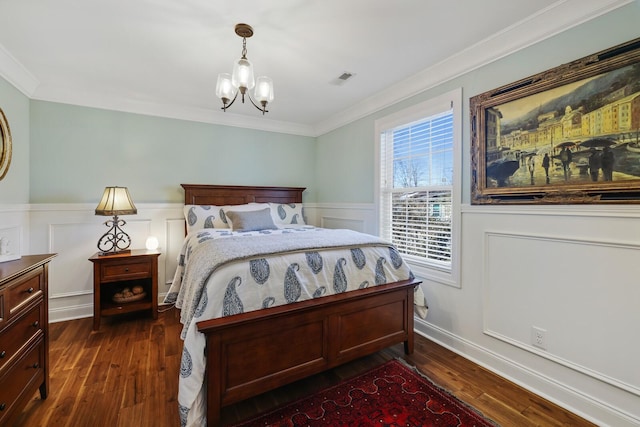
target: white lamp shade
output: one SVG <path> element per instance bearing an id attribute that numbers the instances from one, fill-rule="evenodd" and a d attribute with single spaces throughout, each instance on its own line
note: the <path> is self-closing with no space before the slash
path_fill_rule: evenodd
<path id="1" fill-rule="evenodd" d="M 245 88 L 249 90 L 255 86 L 255 81 L 254 77 L 253 68 L 251 62 L 246 59 L 240 58 L 234 65 L 232 77 L 232 85 L 237 88 Z"/>
<path id="2" fill-rule="evenodd" d="M 218 74 L 216 89 L 216 96 L 221 99 L 225 99 L 230 100 L 234 98 L 237 89 L 233 86 L 232 82 L 232 78 L 230 74 L 226 73 Z"/>
<path id="3" fill-rule="evenodd" d="M 268 103 L 272 102 L 274 98 L 273 81 L 271 78 L 264 76 L 259 76 L 256 82 L 255 90 L 254 94 L 257 102 L 264 102 Z"/>
<path id="4" fill-rule="evenodd" d="M 119 187 L 116 186 L 112 187 L 106 187 L 101 200 L 95 210 L 96 215 L 110 216 L 129 215 L 136 214 L 137 210 L 130 197 L 127 187 Z"/>

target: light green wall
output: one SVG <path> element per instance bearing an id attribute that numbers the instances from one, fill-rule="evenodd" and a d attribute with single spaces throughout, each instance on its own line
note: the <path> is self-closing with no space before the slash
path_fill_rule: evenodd
<path id="1" fill-rule="evenodd" d="M 374 152 L 375 143 L 374 126 L 375 120 L 458 87 L 463 88 L 463 126 L 462 139 L 463 143 L 462 176 L 463 203 L 470 203 L 470 151 L 469 98 L 476 95 L 537 73 L 637 38 L 640 19 L 640 0 L 628 5 L 520 51 L 452 80 L 348 125 L 319 137 L 317 144 L 317 203 L 337 202 L 374 203 L 374 179 L 375 175 Z"/>
<path id="2" fill-rule="evenodd" d="M 29 154 L 30 150 L 29 139 L 29 99 L 4 79 L 0 78 L 0 106 L 6 117 L 12 137 L 12 159 L 6 175 L 0 182 L 0 204 L 29 203 Z"/>
<path id="3" fill-rule="evenodd" d="M 0 184 L 0 203 L 13 202 L 50 203 L 96 202 L 103 188 L 109 185 L 128 186 L 136 202 L 179 202 L 183 199 L 179 183 L 210 183 L 240 185 L 286 185 L 307 187 L 305 202 L 334 203 L 373 203 L 375 190 L 374 123 L 376 119 L 458 87 L 463 87 L 463 202 L 469 202 L 470 149 L 469 130 L 469 97 L 638 37 L 637 24 L 640 20 L 640 0 L 630 4 L 460 77 L 316 138 L 297 136 L 111 111 L 40 101 L 30 101 L 5 81 L 0 78 L 0 95 L 14 135 L 14 158 L 8 175 Z"/>
<path id="4" fill-rule="evenodd" d="M 366 118 L 342 127 L 318 138 L 316 154 L 318 183 L 317 188 L 317 202 L 333 202 L 348 203 L 371 202 L 373 198 L 373 184 L 375 177 L 373 166 L 375 153 L 373 149 L 374 131 L 371 119 Z"/>
<path id="5" fill-rule="evenodd" d="M 233 185 L 299 186 L 309 188 L 304 194 L 304 201 L 314 201 L 315 182 L 315 138 L 237 128 L 39 101 L 31 101 L 31 188 L 30 199 L 32 203 L 54 203 L 97 202 L 105 186 L 127 186 L 135 202 L 182 202 L 183 192 L 180 183 L 203 183 Z"/>

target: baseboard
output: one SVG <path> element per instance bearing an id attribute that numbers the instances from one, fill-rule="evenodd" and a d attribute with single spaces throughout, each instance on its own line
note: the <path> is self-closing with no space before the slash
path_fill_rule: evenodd
<path id="1" fill-rule="evenodd" d="M 93 317 L 93 304 L 82 304 L 84 305 L 67 306 L 59 308 L 49 308 L 49 323 L 54 323 L 90 317 Z"/>
<path id="2" fill-rule="evenodd" d="M 85 318 L 93 317 L 93 304 L 81 304 L 83 305 L 67 306 L 59 308 L 49 308 L 49 323 L 54 323 Z M 164 307 L 169 305 L 163 303 L 166 293 L 159 294 L 158 305 L 160 307 Z"/>
<path id="3" fill-rule="evenodd" d="M 585 419 L 602 427 L 609 426 L 614 427 L 636 427 L 640 425 L 640 420 L 613 407 L 605 404 L 548 376 L 498 354 L 416 317 L 415 322 L 415 332 L 427 338 L 496 374 L 578 415 Z"/>

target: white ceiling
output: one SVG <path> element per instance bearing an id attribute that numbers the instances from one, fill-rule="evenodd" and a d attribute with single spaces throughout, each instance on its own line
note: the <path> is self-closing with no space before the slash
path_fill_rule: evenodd
<path id="1" fill-rule="evenodd" d="M 43 100 L 307 135 L 318 135 L 357 118 L 625 4 L 632 0 L 283 0 L 276 1 L 254 0 L 0 0 L 0 75 L 32 99 Z M 256 75 L 267 75 L 274 80 L 275 98 L 264 118 L 252 105 L 236 103 L 225 114 L 220 110 L 221 102 L 214 96 L 217 74 L 231 71 L 233 62 L 239 58 L 243 40 L 234 34 L 234 25 L 242 21 L 251 25 L 256 33 L 247 40 L 247 58 L 253 62 Z M 332 83 L 345 71 L 356 75 L 342 86 Z"/>

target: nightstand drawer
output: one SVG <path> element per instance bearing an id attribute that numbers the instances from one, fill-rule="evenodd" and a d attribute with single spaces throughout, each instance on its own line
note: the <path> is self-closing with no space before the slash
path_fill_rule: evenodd
<path id="1" fill-rule="evenodd" d="M 42 276 L 43 270 L 38 268 L 8 284 L 6 293 L 7 297 L 8 313 L 6 313 L 9 317 L 13 316 L 19 309 L 31 301 L 42 297 L 43 291 L 42 287 L 43 283 Z"/>
<path id="2" fill-rule="evenodd" d="M 21 317 L 7 329 L 0 334 L 0 372 L 2 372 L 4 367 L 19 351 L 26 343 L 35 338 L 38 334 L 43 335 L 42 325 L 43 321 L 43 305 L 39 304 L 31 309 L 27 314 Z"/>
<path id="3" fill-rule="evenodd" d="M 3 386 L 0 389 L 0 425 L 4 425 L 6 419 L 12 411 L 14 405 L 20 397 L 20 390 L 30 390 L 26 387 L 35 380 L 40 384 L 44 379 L 44 343 L 41 341 L 38 345 L 34 347 L 27 353 L 21 357 L 10 371 L 5 375 L 0 376 L 0 382 Z"/>
<path id="4" fill-rule="evenodd" d="M 121 261 L 111 263 L 107 262 L 103 263 L 102 268 L 102 281 L 116 281 L 133 279 L 151 277 L 152 273 L 152 265 L 149 261 L 137 262 L 125 262 Z"/>

